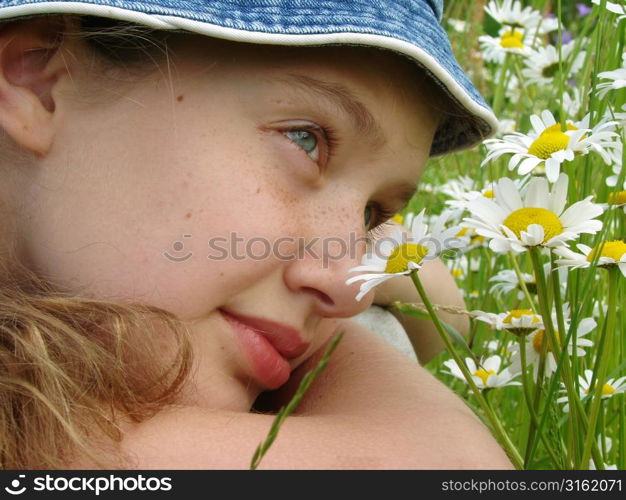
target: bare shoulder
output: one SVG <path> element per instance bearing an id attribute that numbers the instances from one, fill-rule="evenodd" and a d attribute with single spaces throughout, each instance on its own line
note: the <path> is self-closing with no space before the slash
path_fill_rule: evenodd
<path id="1" fill-rule="evenodd" d="M 257 446 L 265 439 L 274 419 L 272 415 L 209 410 L 201 408 L 186 407 L 166 410 L 126 434 L 123 445 L 125 452 L 137 459 L 134 466 L 138 469 L 248 469 Z M 282 425 L 277 438 L 261 463 L 260 469 L 313 469 L 382 468 L 388 463 L 374 445 L 376 441 L 359 443 L 352 439 L 360 430 L 354 426 L 359 425 L 353 418 L 345 419 L 308 416 L 290 416 Z M 372 431 L 371 423 L 361 422 L 361 432 Z M 380 428 L 381 435 L 385 429 Z"/>
<path id="2" fill-rule="evenodd" d="M 366 328 L 346 322 L 343 337 L 328 366 L 326 380 L 316 379 L 310 395 L 321 404 L 310 403 L 308 411 L 290 416 L 284 421 L 276 439 L 261 464 L 260 469 L 453 469 L 511 468 L 510 462 L 486 429 L 458 398 L 423 368 L 389 346 Z M 123 451 L 134 458 L 134 467 L 138 469 L 247 469 L 255 449 L 266 437 L 275 417 L 269 414 L 225 411 L 194 407 L 169 407 L 150 419 L 128 429 L 122 442 Z M 370 377 L 371 385 L 361 383 Z"/>

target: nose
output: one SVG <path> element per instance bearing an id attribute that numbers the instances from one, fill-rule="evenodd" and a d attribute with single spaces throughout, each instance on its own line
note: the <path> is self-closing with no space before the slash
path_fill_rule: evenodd
<path id="1" fill-rule="evenodd" d="M 290 262 L 285 270 L 284 279 L 288 288 L 295 293 L 307 294 L 313 302 L 317 313 L 323 317 L 334 318 L 341 318 L 350 317 L 362 312 L 372 304 L 374 295 L 371 291 L 359 301 L 355 300 L 360 288 L 360 282 L 346 285 L 345 281 L 356 273 L 348 273 L 349 269 L 361 264 L 361 258 L 365 251 L 365 236 L 353 232 L 344 237 L 332 236 L 316 237 L 299 245 L 298 257 Z"/>

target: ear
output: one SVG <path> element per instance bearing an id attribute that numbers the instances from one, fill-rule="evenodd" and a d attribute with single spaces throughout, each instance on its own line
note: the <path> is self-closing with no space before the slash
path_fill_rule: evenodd
<path id="1" fill-rule="evenodd" d="M 67 68 L 60 49 L 61 41 L 60 33 L 64 32 L 64 18 L 56 17 L 44 17 L 11 24 L 0 30 L 0 125 L 4 130 L 18 145 L 39 157 L 45 157 L 53 143 L 56 123 L 54 94 L 59 76 Z"/>

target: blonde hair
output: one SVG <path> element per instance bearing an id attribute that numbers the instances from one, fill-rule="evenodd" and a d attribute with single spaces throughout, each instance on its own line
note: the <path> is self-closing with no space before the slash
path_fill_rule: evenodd
<path id="1" fill-rule="evenodd" d="M 120 421 L 141 422 L 175 401 L 188 378 L 193 360 L 190 331 L 176 316 L 160 308 L 134 303 L 124 304 L 72 294 L 30 270 L 19 261 L 13 247 L 0 257 L 0 468 L 5 469 L 63 469 L 77 459 L 95 468 L 128 468 L 132 459 L 121 452 L 118 445 L 122 438 Z M 164 51 L 166 34 L 148 28 L 105 19 L 81 17 L 79 34 L 83 35 L 100 63 L 100 71 L 122 66 L 137 77 L 155 63 Z M 1 163 L 8 165 L 27 160 L 0 134 Z M 176 347 L 168 360 L 155 340 L 167 336 L 168 345 Z M 7 224 L 0 217 L 0 230 L 8 232 Z"/>

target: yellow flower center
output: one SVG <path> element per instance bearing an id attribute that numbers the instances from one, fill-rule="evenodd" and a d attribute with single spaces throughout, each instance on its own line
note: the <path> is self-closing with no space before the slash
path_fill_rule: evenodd
<path id="1" fill-rule="evenodd" d="M 404 220 L 404 217 L 400 214 L 395 214 L 392 218 L 393 221 L 399 224 L 402 224 Z"/>
<path id="2" fill-rule="evenodd" d="M 386 273 L 399 273 L 409 271 L 408 263 L 413 262 L 419 264 L 428 253 L 428 248 L 419 244 L 405 243 L 395 248 L 388 258 L 385 270 Z"/>
<path id="3" fill-rule="evenodd" d="M 513 30 L 509 30 L 504 33 L 501 37 L 500 43 L 501 47 L 506 48 L 514 48 L 523 49 L 523 36 L 522 32 Z"/>
<path id="4" fill-rule="evenodd" d="M 461 278 L 463 275 L 463 270 L 459 268 L 452 270 L 452 275 L 457 278 Z"/>
<path id="5" fill-rule="evenodd" d="M 483 192 L 482 195 L 483 196 L 487 198 L 494 198 L 494 194 L 493 190 L 490 189 Z"/>
<path id="6" fill-rule="evenodd" d="M 616 240 L 612 241 L 605 242 L 602 248 L 600 255 L 602 257 L 607 257 L 612 259 L 618 262 L 626 252 L 626 243 L 620 240 Z M 594 259 L 601 244 L 592 249 L 587 256 L 587 261 L 590 262 Z"/>
<path id="7" fill-rule="evenodd" d="M 484 236 L 480 235 L 476 235 L 472 237 L 471 238 L 470 243 L 473 244 L 480 244 L 484 242 L 486 238 Z"/>
<path id="8" fill-rule="evenodd" d="M 626 191 L 621 191 L 619 192 L 615 192 L 609 193 L 608 200 L 608 204 L 613 205 L 617 205 L 626 204 Z"/>
<path id="9" fill-rule="evenodd" d="M 508 315 L 504 318 L 503 323 L 512 324 L 512 319 L 519 319 L 525 316 L 532 316 L 532 323 L 538 323 L 539 319 L 532 310 L 528 309 L 516 309 L 510 311 Z"/>
<path id="10" fill-rule="evenodd" d="M 492 370 L 488 370 L 488 371 L 482 368 L 481 368 L 472 374 L 482 379 L 484 385 L 487 385 L 487 380 L 490 375 L 496 375 L 496 372 Z"/>
<path id="11" fill-rule="evenodd" d="M 569 138 L 561 129 L 561 125 L 558 123 L 547 128 L 537 137 L 529 147 L 528 153 L 544 160 L 549 158 L 555 152 L 566 149 L 569 142 Z M 577 130 L 578 128 L 568 123 L 567 126 L 567 130 Z"/>
<path id="12" fill-rule="evenodd" d="M 544 239 L 542 243 L 563 232 L 563 227 L 558 216 L 549 210 L 543 208 L 533 207 L 526 207 L 513 211 L 503 222 L 504 225 L 514 232 L 517 237 L 521 239 L 521 232 L 527 230 L 528 226 L 532 224 L 538 224 L 542 226 L 544 231 Z"/>
<path id="13" fill-rule="evenodd" d="M 607 396 L 611 395 L 615 393 L 615 388 L 607 383 L 603 384 L 602 393 L 603 396 Z M 586 395 L 587 394 L 591 391 L 588 387 L 585 391 Z M 597 383 L 596 386 L 597 388 Z"/>
<path id="14" fill-rule="evenodd" d="M 466 235 L 469 229 L 468 227 L 462 227 L 459 232 L 454 236 L 458 237 L 462 237 Z"/>
<path id="15" fill-rule="evenodd" d="M 541 352 L 543 341 L 545 334 L 545 330 L 538 330 L 534 335 L 532 341 L 533 348 L 538 354 Z M 558 341 L 560 342 L 559 332 L 555 330 L 555 335 Z M 548 352 L 552 351 L 548 342 L 547 349 Z"/>

